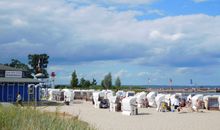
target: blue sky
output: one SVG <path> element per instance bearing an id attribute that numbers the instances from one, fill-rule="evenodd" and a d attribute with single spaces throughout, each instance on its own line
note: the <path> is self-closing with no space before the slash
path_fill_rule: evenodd
<path id="1" fill-rule="evenodd" d="M 190 85 L 190 78 L 198 85 L 220 85 L 220 1 L 216 0 L 114 0 L 46 0 L 23 0 L 19 1 L 15 0 L 10 1 L 6 0 L 1 0 L 0 3 L 0 63 L 8 63 L 10 59 L 15 58 L 27 63 L 27 55 L 37 53 L 47 53 L 50 57 L 50 63 L 48 67 L 48 73 L 57 72 L 56 84 L 69 84 L 72 72 L 76 69 L 79 78 L 83 77 L 87 79 L 95 78 L 99 83 L 108 72 L 112 72 L 113 80 L 119 75 L 124 85 L 146 85 L 150 77 L 150 84 L 161 85 L 168 85 L 171 77 L 174 85 Z"/>

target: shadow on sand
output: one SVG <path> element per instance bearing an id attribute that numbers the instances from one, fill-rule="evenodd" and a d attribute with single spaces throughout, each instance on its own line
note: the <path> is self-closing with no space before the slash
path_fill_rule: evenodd
<path id="1" fill-rule="evenodd" d="M 138 113 L 138 115 L 152 115 L 149 113 Z"/>
<path id="2" fill-rule="evenodd" d="M 48 101 L 42 101 L 38 103 L 38 106 L 63 106 L 65 104 L 62 102 Z"/>
<path id="3" fill-rule="evenodd" d="M 77 100 L 78 101 L 73 101 L 73 104 L 83 104 L 83 101 Z"/>

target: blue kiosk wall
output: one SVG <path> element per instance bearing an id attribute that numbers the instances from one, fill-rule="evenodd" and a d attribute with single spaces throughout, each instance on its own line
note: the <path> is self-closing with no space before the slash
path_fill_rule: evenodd
<path id="1" fill-rule="evenodd" d="M 0 102 L 16 102 L 16 97 L 18 92 L 20 92 L 22 99 L 22 101 L 27 102 L 28 100 L 28 84 L 30 83 L 0 83 Z M 34 94 L 37 94 L 37 101 L 41 100 L 40 99 L 40 89 L 38 86 L 35 93 L 35 89 L 34 87 L 34 92 L 33 96 L 35 97 L 36 95 Z"/>

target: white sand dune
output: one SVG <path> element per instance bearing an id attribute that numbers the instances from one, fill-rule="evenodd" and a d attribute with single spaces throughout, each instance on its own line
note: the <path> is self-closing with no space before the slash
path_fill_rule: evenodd
<path id="1" fill-rule="evenodd" d="M 90 102 L 78 101 L 78 103 L 74 103 L 69 106 L 63 106 L 59 107 L 59 112 L 66 112 L 74 115 L 78 115 L 80 119 L 87 122 L 99 130 L 220 130 L 219 120 L 220 118 L 220 112 L 218 111 L 191 112 L 184 113 L 172 112 L 156 112 L 155 108 L 141 108 L 138 110 L 140 115 L 130 116 L 123 115 L 119 112 L 110 112 L 109 109 L 100 109 L 94 108 Z M 39 109 L 50 111 L 56 111 L 56 106 L 50 106 L 45 108 L 41 107 Z"/>

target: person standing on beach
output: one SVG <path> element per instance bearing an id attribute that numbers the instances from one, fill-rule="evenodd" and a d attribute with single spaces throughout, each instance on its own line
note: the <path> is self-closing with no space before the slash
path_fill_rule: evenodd
<path id="1" fill-rule="evenodd" d="M 21 96 L 19 91 L 17 94 L 17 98 L 16 99 L 17 105 L 19 105 L 23 106 Z"/>
<path id="2" fill-rule="evenodd" d="M 168 111 L 171 111 L 171 99 L 169 97 L 168 105 L 168 109 L 167 107 Z"/>
<path id="3" fill-rule="evenodd" d="M 174 103 L 173 106 L 174 104 L 174 109 L 177 109 L 179 107 L 180 103 L 179 99 L 177 98 L 174 99 Z"/>

